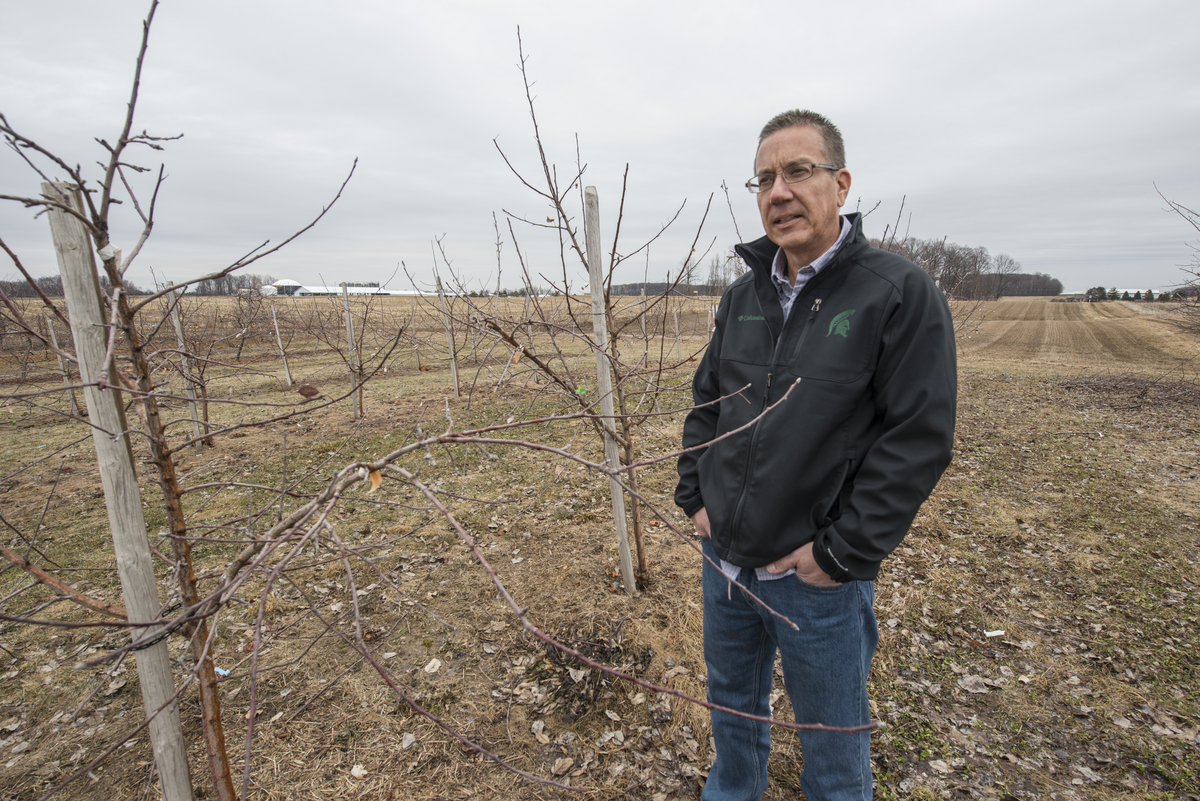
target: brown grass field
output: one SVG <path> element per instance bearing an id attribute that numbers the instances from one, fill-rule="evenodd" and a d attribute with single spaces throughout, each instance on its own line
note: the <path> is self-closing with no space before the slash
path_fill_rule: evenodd
<path id="1" fill-rule="evenodd" d="M 960 399 L 954 463 L 876 582 L 881 641 L 873 671 L 872 710 L 884 727 L 874 735 L 877 796 L 886 799 L 1200 799 L 1200 617 L 1197 452 L 1200 439 L 1199 343 L 1165 315 L 1120 302 L 1090 305 L 1034 299 L 997 301 L 973 310 L 960 347 Z M 261 568 L 229 600 L 215 622 L 226 738 L 239 787 L 247 753 L 252 799 L 695 799 L 711 756 L 705 709 L 587 669 L 526 633 L 449 521 L 404 482 L 387 480 L 372 496 L 357 484 L 329 516 L 337 538 L 305 549 L 268 593 Z M 441 319 L 431 305 L 395 298 L 356 308 L 368 325 L 364 353 L 375 353 L 362 421 L 352 418 L 346 366 L 334 351 L 342 308 L 327 299 L 276 300 L 292 373 L 325 393 L 288 420 L 231 430 L 179 455 L 198 572 L 213 580 L 242 539 L 266 528 L 347 464 L 374 458 L 430 433 L 533 420 L 579 406 L 493 339 L 457 331 L 462 397 L 454 398 Z M 591 657 L 656 685 L 704 697 L 698 560 L 687 522 L 672 504 L 673 458 L 640 470 L 650 578 L 635 597 L 621 591 L 606 477 L 544 449 L 486 444 L 433 446 L 401 457 L 472 536 L 533 625 Z M 121 600 L 89 431 L 68 417 L 65 397 L 27 394 L 59 385 L 57 363 L 11 334 L 0 343 L 0 511 L 4 545 L 99 599 Z M 0 621 L 0 800 L 36 799 L 129 735 L 143 715 L 133 661 L 76 666 L 129 640 L 120 628 L 38 626 Z M 229 426 L 280 412 L 242 403 L 299 403 L 261 319 L 240 327 L 236 302 L 192 306 L 187 325 L 212 348 L 208 382 L 214 423 Z M 711 298 L 690 298 L 669 310 L 649 326 L 646 361 L 664 368 L 629 384 L 633 397 L 661 412 L 636 430 L 638 459 L 669 455 L 677 447 L 693 357 L 705 346 Z M 159 798 L 146 735 L 140 732 L 55 798 Z M 557 366 L 595 393 L 594 362 L 559 299 L 545 299 L 544 326 L 517 336 L 543 356 L 559 341 Z M 0 575 L 0 613 L 66 623 L 96 620 L 11 567 Z M 599 461 L 599 442 L 578 418 L 533 423 L 503 433 Z M 776 727 L 767 799 L 798 799 L 802 756 L 792 731 Z M 212 798 L 193 687 L 181 700 L 197 798 Z M 152 543 L 164 554 L 162 497 L 146 465 L 142 488 Z M 480 300 L 477 315 L 523 316 L 523 299 Z M 620 339 L 623 360 L 637 362 L 644 346 L 635 324 Z M 184 402 L 166 401 L 177 437 L 189 432 Z M 522 778 L 510 768 L 572 786 L 567 791 Z M 163 371 L 163 392 L 181 395 L 178 375 Z M 480 755 L 451 731 L 505 760 L 507 767 Z M 385 675 L 430 715 L 419 715 L 385 680 Z M 361 638 L 377 669 L 355 645 L 357 601 Z M 170 587 L 170 566 L 158 564 L 164 599 Z M 249 673 L 261 613 L 256 681 Z M 171 655 L 186 658 L 185 641 L 172 637 Z M 775 716 L 790 719 L 786 695 L 779 696 Z M 154 343 L 173 348 L 169 325 Z M 251 690 L 257 713 L 248 737 Z M 295 483 L 289 498 L 271 491 Z M 454 315 L 472 316 L 461 299 Z"/>

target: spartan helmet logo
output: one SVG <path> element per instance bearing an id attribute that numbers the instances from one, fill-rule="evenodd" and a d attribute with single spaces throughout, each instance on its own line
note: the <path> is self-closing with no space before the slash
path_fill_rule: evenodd
<path id="1" fill-rule="evenodd" d="M 850 325 L 849 319 L 855 312 L 854 308 L 840 312 L 831 320 L 827 334 L 827 337 L 835 334 L 844 338 L 848 336 Z"/>

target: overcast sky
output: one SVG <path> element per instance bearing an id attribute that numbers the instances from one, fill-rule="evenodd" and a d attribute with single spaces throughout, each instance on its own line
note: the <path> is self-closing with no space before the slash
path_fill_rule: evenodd
<path id="1" fill-rule="evenodd" d="M 774 113 L 795 106 L 821 111 L 842 128 L 853 182 L 846 210 L 879 208 L 866 218 L 867 234 L 877 236 L 902 213 L 901 231 L 1009 254 L 1028 272 L 1047 272 L 1073 291 L 1096 285 L 1159 289 L 1180 283 L 1196 234 L 1165 209 L 1155 190 L 1194 208 L 1200 204 L 1200 4 L 1194 0 L 1152 2 L 866 2 L 847 5 L 787 2 L 465 2 L 460 3 L 166 0 L 154 18 L 135 126 L 156 135 L 185 134 L 161 153 L 135 149 L 129 160 L 166 171 L 153 237 L 131 269 L 134 282 L 181 281 L 222 267 L 266 240 L 278 241 L 308 222 L 333 196 L 357 157 L 357 170 L 340 200 L 318 227 L 251 271 L 307 283 L 388 280 L 402 263 L 419 283 L 432 278 L 432 242 L 439 237 L 456 274 L 470 287 L 495 286 L 498 271 L 493 214 L 501 227 L 500 283 L 519 287 L 519 265 L 504 211 L 545 222 L 549 208 L 507 169 L 493 141 L 535 182 L 541 172 L 518 64 L 519 25 L 546 153 L 564 177 L 574 171 L 577 138 L 587 183 L 599 190 L 605 249 L 611 248 L 625 165 L 630 169 L 619 253 L 633 252 L 687 201 L 669 233 L 620 268 L 617 281 L 660 280 L 686 257 L 710 196 L 713 201 L 699 241 L 718 255 L 742 239 L 762 235 L 753 197 L 742 187 L 752 170 L 756 133 Z M 0 2 L 0 109 L 15 128 L 73 163 L 91 164 L 105 156 L 92 137 L 115 138 L 123 120 L 147 0 Z M 37 276 L 56 271 L 47 222 L 15 203 L 0 204 L 0 234 Z M 562 278 L 556 238 L 515 221 L 516 240 L 535 274 Z M 0 194 L 36 194 L 39 180 L 13 153 L 0 152 Z M 114 243 L 128 250 L 141 228 L 127 204 L 113 214 Z M 574 261 L 568 273 L 574 286 L 587 282 Z M 731 215 L 720 184 L 730 186 Z M 389 285 L 408 287 L 402 272 Z"/>

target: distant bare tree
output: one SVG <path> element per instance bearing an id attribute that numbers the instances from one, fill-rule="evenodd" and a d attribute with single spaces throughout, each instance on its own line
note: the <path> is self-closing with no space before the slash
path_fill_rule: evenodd
<path id="1" fill-rule="evenodd" d="M 1020 273 L 1021 263 L 1007 254 L 1001 253 L 995 256 L 992 261 L 990 288 L 993 292 L 993 299 L 997 299 L 1009 293 L 1017 275 Z"/>
<path id="2" fill-rule="evenodd" d="M 1183 317 L 1185 327 L 1192 331 L 1200 331 L 1200 245 L 1188 243 L 1188 247 L 1192 250 L 1191 261 L 1179 267 L 1188 276 L 1174 294 L 1184 298 Z M 1200 213 L 1166 197 L 1159 190 L 1159 194 L 1168 205 L 1170 211 L 1176 214 L 1200 234 Z M 1147 292 L 1146 300 L 1152 300 L 1151 293 Z M 1163 295 L 1171 295 L 1169 291 Z"/>

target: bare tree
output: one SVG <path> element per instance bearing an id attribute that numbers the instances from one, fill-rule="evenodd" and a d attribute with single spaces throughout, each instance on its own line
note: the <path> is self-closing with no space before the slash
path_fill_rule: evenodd
<path id="1" fill-rule="evenodd" d="M 1194 331 L 1200 331 L 1200 244 L 1187 243 L 1192 253 L 1191 260 L 1179 268 L 1188 276 L 1174 292 L 1184 300 L 1182 311 L 1185 328 Z M 1163 195 L 1156 187 L 1160 196 L 1168 205 L 1168 210 L 1180 218 L 1196 232 L 1200 233 L 1200 213 Z"/>
<path id="2" fill-rule="evenodd" d="M 166 631 L 176 627 L 191 639 L 193 661 L 187 681 L 197 684 L 211 775 L 219 798 L 235 798 L 225 745 L 208 618 L 220 607 L 220 596 L 202 598 L 193 566 L 190 535 L 178 476 L 177 449 L 168 433 L 171 422 L 161 414 L 162 388 L 156 384 L 164 354 L 154 346 L 153 335 L 166 329 L 166 317 L 160 315 L 144 326 L 140 318 L 161 312 L 159 300 L 168 294 L 166 288 L 135 303 L 126 273 L 153 231 L 157 197 L 165 175 L 161 166 L 149 186 L 138 186 L 137 175 L 151 171 L 132 162 L 131 149 L 163 150 L 163 143 L 180 137 L 135 133 L 133 125 L 144 61 L 158 0 L 153 0 L 146 18 L 123 128 L 112 141 L 97 139 L 108 155 L 100 165 L 103 174 L 93 182 L 82 169 L 39 144 L 37 140 L 16 128 L 0 113 L 0 133 L 7 144 L 43 182 L 41 194 L 0 194 L 0 198 L 78 222 L 102 263 L 100 280 L 91 279 L 100 292 L 95 301 L 106 304 L 100 314 L 111 321 L 107 352 L 100 364 L 88 365 L 89 374 L 99 374 L 91 385 L 101 391 L 125 390 L 135 399 L 143 435 L 161 490 L 173 554 L 175 592 L 184 611 Z M 120 201 L 122 187 L 125 198 L 143 223 L 140 236 L 124 258 L 109 236 L 111 212 Z M 218 281 L 278 250 L 317 222 L 328 206 L 313 221 L 279 245 L 268 249 L 260 248 L 213 273 L 186 283 Z M 166 635 L 133 628 L 133 641 L 119 653 L 153 644 Z M 66 182 L 51 182 L 48 172 L 65 174 Z M 128 368 L 118 368 L 115 356 L 122 351 Z M 146 709 L 148 719 L 157 716 L 162 709 Z M 180 791 L 170 790 L 173 798 L 181 791 L 191 797 L 190 786 Z M 21 266 L 16 254 L 4 247 L 15 264 Z M 247 331 L 256 314 L 246 318 L 243 332 Z M 36 329 L 23 321 L 25 331 L 36 335 Z M 43 292 L 39 292 L 44 302 L 59 315 Z M 117 431 L 111 435 L 128 437 L 128 432 Z M 241 333 L 239 355 L 247 334 Z M 77 357 L 65 352 L 61 355 L 74 361 Z M 91 252 L 85 254 L 87 263 L 93 263 Z"/>
<path id="3" fill-rule="evenodd" d="M 621 448 L 620 457 L 632 502 L 632 525 L 637 554 L 636 580 L 647 581 L 648 569 L 643 541 L 642 509 L 638 497 L 636 429 L 659 414 L 665 375 L 675 366 L 695 355 L 676 348 L 676 361 L 671 363 L 666 342 L 669 320 L 677 320 L 678 310 L 670 310 L 671 297 L 682 287 L 692 287 L 692 279 L 713 244 L 700 248 L 700 238 L 713 200 L 710 195 L 689 250 L 674 273 L 667 276 L 667 290 L 622 315 L 612 293 L 613 276 L 622 263 L 643 253 L 680 217 L 684 203 L 653 237 L 625 253 L 621 249 L 621 232 L 628 175 L 627 164 L 607 264 L 603 265 L 604 305 L 609 341 L 607 357 L 616 379 L 613 386 Z M 564 183 L 547 156 L 540 134 L 525 55 L 518 32 L 520 66 L 541 172 L 535 179 L 521 174 L 496 142 L 500 154 L 519 181 L 550 206 L 554 215 L 543 222 L 506 211 L 509 231 L 527 290 L 532 291 L 533 281 L 513 226 L 514 220 L 536 230 L 549 230 L 559 240 L 561 278 L 551 278 L 541 273 L 540 278 L 565 299 L 569 330 L 548 321 L 545 306 L 535 299 L 532 307 L 537 327 L 561 335 L 566 333 L 576 346 L 589 352 L 594 346 L 590 339 L 589 303 L 574 298 L 570 281 L 569 258 L 587 271 L 589 264 L 581 228 L 575 220 L 582 218 L 584 165 L 579 159 Z M 480 310 L 484 324 L 511 348 L 528 356 L 529 362 L 585 414 L 598 438 L 604 436 L 604 422 L 595 412 L 600 399 L 586 396 L 585 377 L 572 371 L 560 340 L 553 333 L 550 338 L 551 354 L 536 354 L 519 340 L 520 328 L 535 325 L 535 320 L 518 321 L 499 319 Z M 632 333 L 646 330 L 648 320 L 659 333 L 658 354 L 650 354 L 648 345 L 638 337 L 640 348 L 629 348 Z M 567 207 L 573 194 L 581 206 L 576 214 Z M 677 384 L 673 389 L 682 393 L 686 387 Z"/>
<path id="4" fill-rule="evenodd" d="M 990 289 L 995 300 L 1010 293 L 1017 277 L 1020 273 L 1021 263 L 1007 254 L 1001 253 L 995 256 L 992 261 Z"/>

